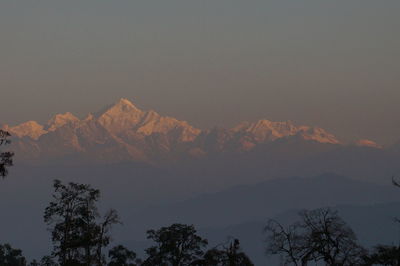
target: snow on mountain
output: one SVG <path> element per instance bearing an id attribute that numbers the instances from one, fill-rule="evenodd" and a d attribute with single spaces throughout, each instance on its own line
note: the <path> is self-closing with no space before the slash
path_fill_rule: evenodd
<path id="1" fill-rule="evenodd" d="M 47 133 L 43 126 L 39 124 L 35 121 L 29 121 L 13 127 L 9 127 L 5 130 L 8 130 L 11 134 L 16 136 L 20 138 L 25 137 L 29 137 L 35 140 L 36 140 L 42 135 Z"/>
<path id="2" fill-rule="evenodd" d="M 303 138 L 306 140 L 311 140 L 322 143 L 335 144 L 340 144 L 340 141 L 336 139 L 334 135 L 329 133 L 323 129 L 318 127 L 300 126 L 297 134 L 298 134 Z"/>
<path id="3" fill-rule="evenodd" d="M 283 137 L 295 135 L 298 131 L 298 128 L 295 127 L 291 121 L 283 122 L 274 122 L 267 120 L 260 120 L 254 123 L 243 122 L 238 125 L 232 129 L 235 133 L 240 132 L 249 133 L 254 136 L 254 139 L 258 142 L 272 141 Z"/>
<path id="4" fill-rule="evenodd" d="M 140 122 L 145 114 L 144 112 L 140 110 L 129 101 L 126 99 L 122 99 L 107 110 L 98 117 L 97 121 L 105 128 L 110 132 L 114 134 L 117 134 L 123 131 L 128 129 L 132 129 L 134 126 Z"/>
<path id="5" fill-rule="evenodd" d="M 379 149 L 382 149 L 383 147 L 375 142 L 371 140 L 365 139 L 361 139 L 355 142 L 356 147 L 357 146 L 362 147 L 367 147 Z"/>
<path id="6" fill-rule="evenodd" d="M 244 152 L 254 149 L 257 145 L 291 137 L 297 137 L 304 141 L 311 141 L 330 144 L 341 144 L 333 135 L 318 127 L 298 126 L 289 121 L 283 122 L 275 122 L 267 120 L 260 120 L 253 123 L 244 122 L 231 129 L 224 129 L 200 130 L 183 121 L 178 120 L 172 117 L 162 116 L 153 110 L 143 111 L 138 108 L 127 99 L 120 99 L 119 101 L 94 115 L 90 114 L 82 121 L 71 113 L 59 114 L 52 117 L 44 128 L 36 122 L 30 121 L 14 127 L 9 127 L 9 131 L 19 139 L 15 140 L 16 153 L 28 158 L 33 151 L 32 157 L 53 158 L 60 158 L 64 156 L 71 156 L 77 160 L 84 158 L 97 161 L 143 161 L 151 163 L 165 161 L 174 161 L 186 157 L 202 157 L 216 153 L 229 153 Z"/>
<path id="7" fill-rule="evenodd" d="M 151 135 L 155 133 L 163 134 L 167 134 L 171 133 L 175 135 L 180 141 L 184 142 L 188 142 L 192 141 L 200 134 L 201 130 L 198 129 L 191 126 L 185 121 L 180 121 L 174 118 L 168 117 L 162 117 L 154 112 L 150 111 L 156 114 L 150 119 L 145 121 L 137 128 L 137 132 L 143 134 L 147 136 Z"/>
<path id="8" fill-rule="evenodd" d="M 59 128 L 63 126 L 68 123 L 72 123 L 80 121 L 79 120 L 79 119 L 69 112 L 68 112 L 64 114 L 58 114 L 54 116 L 48 121 L 47 126 L 47 131 L 54 131 Z"/>
<path id="9" fill-rule="evenodd" d="M 243 122 L 232 129 L 238 139 L 238 143 L 240 143 L 243 150 L 250 150 L 260 143 L 265 143 L 288 137 L 296 137 L 303 140 L 329 144 L 340 144 L 340 141 L 336 139 L 336 137 L 323 129 L 318 127 L 302 126 L 296 126 L 291 121 L 281 122 L 274 122 L 267 120 L 260 120 L 253 123 Z"/>

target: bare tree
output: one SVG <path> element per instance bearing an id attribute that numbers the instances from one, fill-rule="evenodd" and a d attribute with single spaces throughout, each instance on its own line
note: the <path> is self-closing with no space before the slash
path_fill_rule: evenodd
<path id="1" fill-rule="evenodd" d="M 344 266 L 351 265 L 358 265 L 362 264 L 362 258 L 365 254 L 365 250 L 357 243 L 357 239 L 351 228 L 338 216 L 337 212 L 327 208 L 308 211 L 306 210 L 299 212 L 300 221 L 286 227 L 274 220 L 270 220 L 265 228 L 268 235 L 268 239 L 267 254 L 279 254 L 283 255 L 285 265 L 306 265 L 311 261 L 322 261 L 327 265 L 340 265 Z"/>
<path id="2" fill-rule="evenodd" d="M 365 254 L 365 250 L 358 244 L 356 236 L 352 229 L 338 216 L 337 211 L 334 211 L 328 208 L 308 211 L 303 211 L 299 213 L 302 220 L 302 225 L 305 229 L 306 241 L 310 247 L 312 246 L 314 259 L 319 260 L 323 260 L 328 265 L 356 265 L 361 263 L 361 257 Z"/>
<path id="3" fill-rule="evenodd" d="M 272 219 L 268 221 L 265 231 L 268 233 L 268 239 L 267 254 L 271 254 L 274 255 L 278 254 L 282 254 L 284 258 L 284 264 L 302 265 L 302 262 L 305 263 L 309 260 L 309 256 L 306 254 L 311 253 L 307 249 L 308 247 L 305 242 L 304 234 L 301 232 L 302 230 L 301 224 L 297 222 L 288 226 L 283 225 L 277 221 Z"/>

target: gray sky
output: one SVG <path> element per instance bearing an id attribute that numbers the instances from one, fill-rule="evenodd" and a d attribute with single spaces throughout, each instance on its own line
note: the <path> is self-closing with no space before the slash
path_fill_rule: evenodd
<path id="1" fill-rule="evenodd" d="M 240 0 L 158 1 L 87 0 L 83 1 L 35 1 L 1 0 L 0 8 L 0 122 L 14 124 L 29 120 L 36 120 L 43 123 L 56 113 L 69 111 L 81 117 L 123 97 L 131 99 L 139 108 L 150 109 L 185 120 L 198 127 L 229 126 L 241 121 L 265 118 L 272 120 L 291 120 L 297 123 L 321 126 L 345 139 L 370 138 L 385 144 L 400 140 L 400 16 L 400 0 L 324 1 L 244 1 Z"/>

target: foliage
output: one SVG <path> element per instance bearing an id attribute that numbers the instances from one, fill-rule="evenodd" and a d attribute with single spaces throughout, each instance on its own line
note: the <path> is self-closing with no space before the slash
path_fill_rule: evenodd
<path id="1" fill-rule="evenodd" d="M 365 264 L 368 265 L 383 265 L 387 266 L 396 265 L 400 265 L 400 247 L 397 246 L 379 245 L 375 247 L 373 253 L 365 257 Z"/>
<path id="2" fill-rule="evenodd" d="M 196 231 L 193 225 L 173 224 L 171 226 L 162 228 L 158 230 L 151 230 L 147 231 L 147 238 L 153 240 L 157 245 L 152 246 L 146 250 L 148 257 L 144 262 L 143 265 L 167 265 L 178 266 L 189 265 L 195 261 L 199 260 L 204 253 L 203 248 L 208 244 L 207 240 L 202 238 L 196 234 Z"/>
<path id="3" fill-rule="evenodd" d="M 54 261 L 52 257 L 48 256 L 44 256 L 40 261 L 41 262 L 39 262 L 35 260 L 34 260 L 28 265 L 31 266 L 57 266 L 59 265 L 55 262 Z"/>
<path id="4" fill-rule="evenodd" d="M 31 266 L 40 266 L 40 263 L 38 261 L 34 260 L 28 265 Z"/>
<path id="5" fill-rule="evenodd" d="M 111 210 L 106 213 L 100 222 L 99 220 L 100 216 L 96 204 L 100 196 L 100 191 L 92 188 L 88 185 L 82 184 L 70 183 L 67 185 L 62 184 L 60 180 L 54 180 L 54 187 L 55 191 L 53 195 L 53 200 L 45 210 L 44 219 L 47 224 L 51 226 L 52 238 L 54 245 L 53 254 L 58 260 L 61 266 L 68 265 L 104 265 L 104 256 L 102 253 L 102 248 L 107 246 L 110 241 L 109 230 L 113 224 L 119 223 L 119 219 L 115 210 Z"/>
<path id="6" fill-rule="evenodd" d="M 3 244 L 5 245 L 0 245 L 0 265 L 3 266 L 25 266 L 26 264 L 26 260 L 24 256 L 23 257 L 22 252 L 20 249 L 16 249 L 12 248 L 9 244 Z"/>
<path id="7" fill-rule="evenodd" d="M 127 249 L 127 248 L 121 245 L 118 245 L 113 248 L 109 251 L 109 255 L 110 261 L 107 266 L 136 266 L 136 253 Z"/>
<path id="8" fill-rule="evenodd" d="M 267 253 L 272 254 L 280 254 L 284 256 L 284 264 L 305 265 L 310 261 L 322 261 L 327 265 L 358 265 L 362 264 L 362 258 L 365 254 L 365 251 L 357 242 L 356 236 L 350 227 L 338 216 L 337 212 L 328 208 L 326 209 L 320 209 L 309 211 L 303 211 L 299 213 L 301 221 L 295 223 L 285 227 L 275 220 L 269 220 L 266 229 L 268 236 L 268 242 Z"/>
<path id="9" fill-rule="evenodd" d="M 41 260 L 40 262 L 40 266 L 56 266 L 59 265 L 55 262 L 54 261 L 52 257 L 48 256 L 44 256 Z"/>
<path id="10" fill-rule="evenodd" d="M 0 176 L 4 178 L 4 177 L 8 175 L 8 167 L 12 166 L 13 165 L 13 161 L 12 158 L 14 155 L 14 153 L 10 152 L 1 152 L 0 155 Z M 0 129 L 0 146 L 10 144 L 11 141 L 8 138 L 11 136 L 9 132 L 5 131 Z"/>
<path id="11" fill-rule="evenodd" d="M 204 256 L 202 260 L 198 265 L 202 265 L 207 266 L 205 265 L 222 266 L 252 266 L 254 265 L 245 253 L 240 249 L 240 243 L 238 239 L 233 239 L 235 240 L 231 241 L 228 247 L 224 246 L 222 249 L 214 248 L 207 251 Z"/>

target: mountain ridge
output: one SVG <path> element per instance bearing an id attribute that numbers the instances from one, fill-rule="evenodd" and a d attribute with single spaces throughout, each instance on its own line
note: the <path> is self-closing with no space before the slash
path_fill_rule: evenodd
<path id="1" fill-rule="evenodd" d="M 242 122 L 230 129 L 214 129 L 204 130 L 194 127 L 187 122 L 168 116 L 163 116 L 153 110 L 144 111 L 138 108 L 128 99 L 122 98 L 117 102 L 81 120 L 69 112 L 54 115 L 45 125 L 41 125 L 35 121 L 29 121 L 12 127 L 5 125 L 3 129 L 8 130 L 14 137 L 14 148 L 23 154 L 22 159 L 60 157 L 75 154 L 77 159 L 83 157 L 101 161 L 140 161 L 155 164 L 162 162 L 175 162 L 184 157 L 197 158 L 206 156 L 212 153 L 243 153 L 254 149 L 259 145 L 289 138 L 295 138 L 301 141 L 311 141 L 323 144 L 345 145 L 333 135 L 320 127 L 301 125 L 296 125 L 290 121 L 276 122 L 264 119 L 253 122 Z M 361 140 L 354 143 L 358 146 L 364 146 L 372 148 L 380 148 L 379 145 L 369 140 Z"/>

